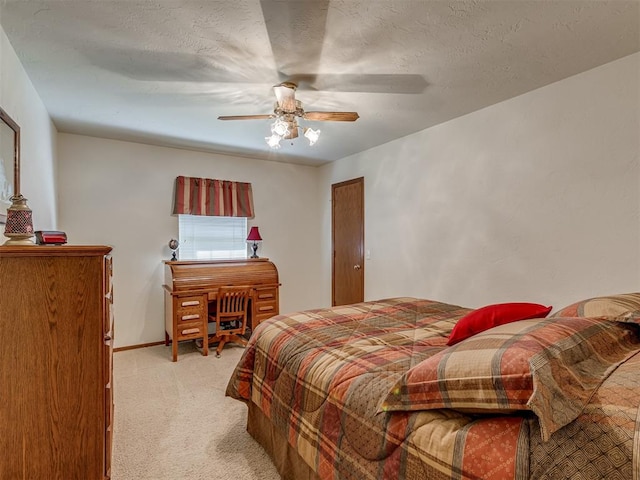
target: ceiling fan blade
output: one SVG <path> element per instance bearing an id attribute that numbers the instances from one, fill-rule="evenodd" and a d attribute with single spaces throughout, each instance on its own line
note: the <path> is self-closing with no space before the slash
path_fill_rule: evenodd
<path id="1" fill-rule="evenodd" d="M 392 94 L 422 94 L 429 85 L 423 76 L 415 74 L 318 74 L 312 83 L 314 89 L 322 91 L 343 92 L 389 93 Z"/>
<path id="2" fill-rule="evenodd" d="M 276 69 L 285 73 L 294 72 L 312 72 L 319 71 L 323 48 L 326 46 L 325 33 L 330 0 L 298 1 L 286 1 L 260 0 L 264 21 L 275 63 Z M 291 76 L 282 78 L 290 80 Z"/>
<path id="3" fill-rule="evenodd" d="M 358 112 L 322 112 L 312 111 L 310 112 L 305 112 L 303 118 L 307 120 L 314 121 L 356 121 L 359 117 Z"/>
<path id="4" fill-rule="evenodd" d="M 241 115 L 237 116 L 219 116 L 218 119 L 221 120 L 239 120 L 268 119 L 272 117 L 272 115 Z"/>
<path id="5" fill-rule="evenodd" d="M 295 94 L 296 84 L 289 82 L 283 82 L 283 83 L 276 85 L 273 87 L 277 100 L 279 108 L 286 112 L 296 112 L 296 105 Z"/>

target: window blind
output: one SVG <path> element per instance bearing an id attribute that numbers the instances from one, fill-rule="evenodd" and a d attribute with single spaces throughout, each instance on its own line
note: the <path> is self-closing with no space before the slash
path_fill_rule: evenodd
<path id="1" fill-rule="evenodd" d="M 178 215 L 179 223 L 179 242 L 178 259 L 184 260 L 238 259 L 247 257 L 247 219 L 243 217 L 233 217 L 190 215 Z"/>

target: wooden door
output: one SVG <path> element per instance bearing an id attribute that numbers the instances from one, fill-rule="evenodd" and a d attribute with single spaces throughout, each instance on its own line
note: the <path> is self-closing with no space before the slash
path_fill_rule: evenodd
<path id="1" fill-rule="evenodd" d="M 332 249 L 333 253 L 332 272 L 332 305 L 341 305 L 362 302 L 364 298 L 364 179 L 362 177 L 332 185 Z"/>

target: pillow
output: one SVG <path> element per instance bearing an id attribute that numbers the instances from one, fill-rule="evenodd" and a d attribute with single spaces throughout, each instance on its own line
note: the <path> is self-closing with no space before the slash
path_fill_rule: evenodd
<path id="1" fill-rule="evenodd" d="M 547 440 L 553 432 L 572 421 L 579 415 L 600 383 L 617 365 L 640 348 L 640 329 L 628 324 L 590 318 L 557 318 L 553 319 L 530 319 L 498 326 L 467 339 L 424 360 L 405 372 L 379 406 L 379 411 L 415 411 L 448 408 L 464 411 L 492 413 L 499 412 L 510 413 L 516 410 L 534 411 L 539 420 L 543 439 Z"/>
<path id="2" fill-rule="evenodd" d="M 454 327 L 449 337 L 447 345 L 451 346 L 469 337 L 493 327 L 516 321 L 535 318 L 545 318 L 550 312 L 553 307 L 547 307 L 543 305 L 531 303 L 503 303 L 486 306 L 473 311 L 459 320 Z"/>
<path id="3" fill-rule="evenodd" d="M 552 317 L 598 317 L 616 321 L 640 323 L 640 293 L 629 293 L 615 295 L 596 297 L 580 301 L 566 307 L 553 314 Z"/>

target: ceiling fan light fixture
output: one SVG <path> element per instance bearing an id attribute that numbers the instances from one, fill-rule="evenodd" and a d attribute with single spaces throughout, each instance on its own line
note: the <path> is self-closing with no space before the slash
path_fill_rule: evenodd
<path id="1" fill-rule="evenodd" d="M 280 137 L 286 137 L 290 133 L 289 126 L 288 122 L 284 121 L 281 117 L 278 117 L 272 125 L 271 130 L 274 135 L 278 135 Z"/>
<path id="2" fill-rule="evenodd" d="M 319 138 L 319 136 L 321 132 L 318 128 L 318 130 L 313 130 L 312 128 L 308 127 L 304 129 L 304 135 L 309 141 L 309 145 L 312 146 L 316 143 Z"/>
<path id="3" fill-rule="evenodd" d="M 311 122 L 322 121 L 355 122 L 359 117 L 358 112 L 330 111 L 313 111 L 305 112 L 302 102 L 295 98 L 296 82 L 283 82 L 272 87 L 277 100 L 272 114 L 219 116 L 219 120 L 256 120 L 268 119 L 273 121 L 270 126 L 271 135 L 264 138 L 271 149 L 277 149 L 281 147 L 281 140 L 290 141 L 293 146 L 293 140 L 299 136 L 299 132 L 305 136 L 311 147 L 318 141 L 321 131 L 298 125 L 298 118 Z"/>
<path id="4" fill-rule="evenodd" d="M 275 149 L 279 149 L 281 146 L 279 141 L 283 138 L 278 135 L 274 133 L 269 137 L 265 137 L 265 140 L 270 148 Z"/>

